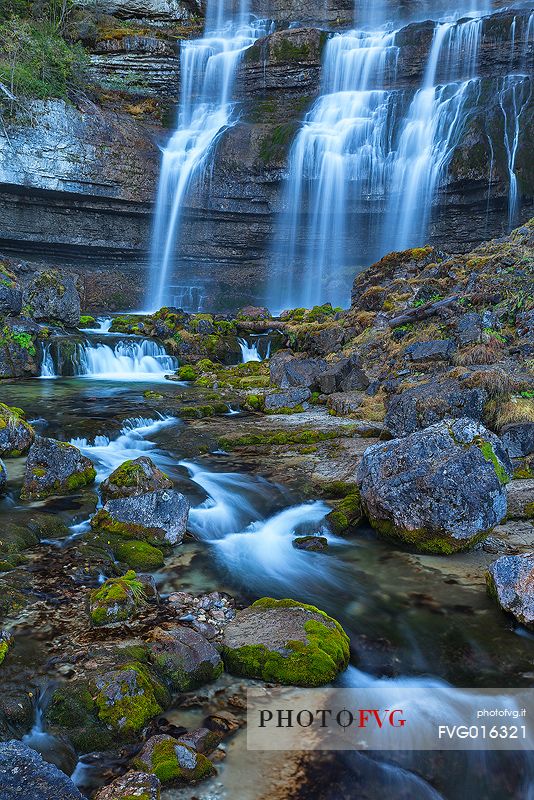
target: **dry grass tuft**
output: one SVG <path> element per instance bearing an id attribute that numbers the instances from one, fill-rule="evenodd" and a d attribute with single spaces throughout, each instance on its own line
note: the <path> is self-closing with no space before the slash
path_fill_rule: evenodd
<path id="1" fill-rule="evenodd" d="M 486 364 L 493 364 L 499 361 L 503 354 L 503 348 L 501 342 L 492 336 L 488 342 L 476 344 L 472 345 L 457 352 L 454 357 L 454 363 L 459 366 L 481 365 Z"/>

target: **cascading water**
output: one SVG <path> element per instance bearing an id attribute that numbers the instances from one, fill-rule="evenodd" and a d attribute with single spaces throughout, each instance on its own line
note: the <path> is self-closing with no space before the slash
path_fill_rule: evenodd
<path id="1" fill-rule="evenodd" d="M 242 358 L 242 363 L 253 362 L 259 362 L 269 358 L 271 349 L 271 343 L 267 338 L 267 340 L 263 355 L 260 351 L 262 340 L 262 336 L 257 336 L 253 341 L 249 342 L 243 338 L 238 338 L 238 343 L 240 347 Z"/>
<path id="2" fill-rule="evenodd" d="M 40 378 L 47 379 L 56 378 L 57 376 L 51 351 L 51 344 L 46 342 L 42 347 Z"/>
<path id="3" fill-rule="evenodd" d="M 476 76 L 486 3 L 455 12 L 455 19 L 436 23 L 421 86 L 410 99 L 408 91 L 388 88 L 395 75 L 398 35 L 382 31 L 353 31 L 330 38 L 324 50 L 322 94 L 306 117 L 290 151 L 288 181 L 273 245 L 274 266 L 267 302 L 273 311 L 327 302 L 346 306 L 355 267 L 381 258 L 387 252 L 425 244 L 437 190 L 444 181 L 448 165 L 480 96 L 480 81 Z M 531 85 L 526 75 L 511 75 L 501 80 L 498 89 L 503 118 L 504 143 L 509 169 L 509 225 L 517 218 L 518 195 L 515 165 L 522 114 L 530 99 Z M 527 23 L 527 41 L 533 28 L 532 16 Z"/>
<path id="4" fill-rule="evenodd" d="M 75 360 L 75 375 L 95 379 L 101 379 L 137 381 L 164 379 L 165 375 L 174 372 L 178 366 L 178 360 L 172 356 L 168 355 L 163 347 L 152 341 L 148 340 L 134 341 L 119 341 L 114 347 L 102 343 L 92 344 L 88 342 L 78 346 Z"/>
<path id="5" fill-rule="evenodd" d="M 151 275 L 147 306 L 158 309 L 176 294 L 168 284 L 174 265 L 175 256 L 179 257 L 181 228 L 184 204 L 194 183 L 202 174 L 208 155 L 221 132 L 235 121 L 232 91 L 237 66 L 243 52 L 268 30 L 268 22 L 251 18 L 246 0 L 241 0 L 237 14 L 233 13 L 232 0 L 208 0 L 205 33 L 201 39 L 182 43 L 181 52 L 182 91 L 177 129 L 164 150 L 158 191 L 151 257 Z"/>

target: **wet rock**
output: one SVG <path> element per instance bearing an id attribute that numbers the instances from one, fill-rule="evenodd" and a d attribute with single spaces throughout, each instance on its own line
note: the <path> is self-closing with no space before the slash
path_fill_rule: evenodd
<path id="1" fill-rule="evenodd" d="M 211 762 L 202 754 L 197 752 L 191 747 L 172 737 L 162 735 L 151 737 L 147 742 L 135 760 L 135 766 L 157 776 L 164 785 L 178 781 L 192 782 L 197 781 L 215 774 L 215 770 Z"/>
<path id="2" fill-rule="evenodd" d="M 508 518 L 512 519 L 534 519 L 534 479 L 528 479 L 526 480 L 515 480 L 507 485 Z"/>
<path id="3" fill-rule="evenodd" d="M 222 736 L 218 733 L 208 728 L 202 727 L 184 734 L 180 737 L 180 741 L 192 748 L 198 752 L 208 755 L 216 749 L 222 740 Z"/>
<path id="4" fill-rule="evenodd" d="M 90 592 L 88 602 L 89 614 L 92 625 L 98 627 L 124 621 L 128 619 L 150 599 L 157 599 L 156 591 L 150 581 L 130 570 L 122 577 L 108 579 L 99 587 Z"/>
<path id="5" fill-rule="evenodd" d="M 319 358 L 304 358 L 297 356 L 287 350 L 278 352 L 270 359 L 269 366 L 271 382 L 275 385 L 283 389 L 294 387 L 303 387 L 310 388 L 316 380 L 319 374 L 325 371 L 328 367 L 327 362 Z"/>
<path id="6" fill-rule="evenodd" d="M 157 670 L 169 681 L 172 688 L 178 691 L 185 692 L 217 679 L 223 670 L 223 665 L 219 654 L 213 645 L 197 632 L 184 626 L 174 626 L 166 629 L 157 628 L 152 632 L 149 646 L 152 662 Z"/>
<path id="7" fill-rule="evenodd" d="M 12 286 L 7 286 L 0 282 L 0 314 L 3 314 L 11 316 L 18 316 L 22 309 L 22 293 L 21 289 L 14 285 Z"/>
<path id="8" fill-rule="evenodd" d="M 108 478 L 103 481 L 100 488 L 104 503 L 112 499 L 141 495 L 150 492 L 173 488 L 173 484 L 166 474 L 157 468 L 153 461 L 148 456 L 142 456 L 134 460 L 128 460 L 115 469 Z"/>
<path id="9" fill-rule="evenodd" d="M 237 319 L 258 320 L 266 320 L 272 318 L 268 308 L 259 306 L 253 306 L 249 305 L 242 308 L 237 312 L 236 317 Z"/>
<path id="10" fill-rule="evenodd" d="M 369 380 L 367 376 L 360 366 L 360 360 L 356 355 L 349 358 L 342 358 L 319 375 L 313 385 L 319 391 L 324 394 L 331 394 L 338 391 L 345 392 L 349 392 L 355 390 L 361 390 L 367 388 L 369 384 Z"/>
<path id="11" fill-rule="evenodd" d="M 0 456 L 9 457 L 21 455 L 28 451 L 34 440 L 35 434 L 33 429 L 22 417 L 22 410 L 10 407 L 0 403 Z"/>
<path id="12" fill-rule="evenodd" d="M 92 527 L 99 528 L 131 538 L 148 540 L 155 544 L 163 542 L 170 545 L 180 544 L 185 534 L 190 505 L 184 495 L 175 490 L 165 489 L 145 494 L 110 500 L 97 513 L 91 520 Z"/>
<path id="13" fill-rule="evenodd" d="M 161 713 L 170 699 L 164 688 L 147 667 L 136 663 L 103 674 L 95 679 L 96 694 L 94 700 L 98 710 L 98 717 L 103 723 L 122 736 L 128 738 L 140 732 L 149 720 Z"/>
<path id="14" fill-rule="evenodd" d="M 233 674 L 251 678 L 257 678 L 287 685 L 319 686 L 329 682 L 347 666 L 349 658 L 349 640 L 339 623 L 316 608 L 293 600 L 276 600 L 269 598 L 262 598 L 249 607 L 237 613 L 236 618 L 225 627 L 221 650 L 226 669 Z"/>
<path id="15" fill-rule="evenodd" d="M 501 431 L 500 437 L 507 452 L 510 458 L 519 458 L 528 456 L 534 453 L 534 423 L 516 423 L 505 426 Z"/>
<path id="16" fill-rule="evenodd" d="M 344 535 L 349 529 L 357 527 L 362 521 L 364 517 L 360 494 L 355 486 L 353 491 L 348 493 L 340 501 L 336 502 L 336 508 L 327 515 L 326 519 L 333 533 L 337 535 Z"/>
<path id="17" fill-rule="evenodd" d="M 456 345 L 452 339 L 438 340 L 422 342 L 416 342 L 406 348 L 404 352 L 405 357 L 415 363 L 430 361 L 437 361 L 441 360 L 450 361 L 456 349 Z"/>
<path id="18" fill-rule="evenodd" d="M 33 277 L 25 288 L 23 294 L 23 304 L 31 309 L 31 317 L 38 321 L 56 321 L 61 322 L 70 327 L 77 327 L 80 319 L 80 299 L 73 277 L 61 275 L 57 270 L 46 270 L 38 273 Z"/>
<path id="19" fill-rule="evenodd" d="M 0 496 L 5 494 L 7 485 L 7 471 L 5 465 L 0 458 Z"/>
<path id="20" fill-rule="evenodd" d="M 186 592 L 174 592 L 167 599 L 169 606 L 179 615 L 179 619 L 191 626 L 209 640 L 220 638 L 224 626 L 235 617 L 235 604 L 231 596 L 218 592 L 214 592 L 196 597 Z"/>
<path id="21" fill-rule="evenodd" d="M 328 549 L 328 542 L 325 536 L 303 536 L 301 537 L 296 537 L 291 544 L 297 549 L 313 552 L 321 552 Z"/>
<path id="22" fill-rule="evenodd" d="M 473 545 L 503 519 L 507 512 L 506 485 L 512 473 L 512 467 L 499 439 L 477 422 L 465 418 L 457 420 L 445 420 L 401 439 L 371 446 L 365 452 L 356 474 L 364 509 L 373 527 L 383 535 L 409 544 L 424 552 L 451 553 Z"/>
<path id="23" fill-rule="evenodd" d="M 144 772 L 136 771 L 131 771 L 119 777 L 110 784 L 99 790 L 93 800 L 160 800 L 160 781 L 155 775 Z"/>
<path id="24" fill-rule="evenodd" d="M 0 744 L 0 795 L 3 800 L 56 800 L 84 800 L 81 794 L 69 778 L 55 766 L 44 761 L 38 753 L 19 741 L 13 740 Z"/>
<path id="25" fill-rule="evenodd" d="M 313 356 L 325 356 L 331 353 L 339 352 L 342 348 L 347 338 L 345 329 L 340 325 L 335 325 L 330 327 L 319 330 L 315 330 L 308 333 L 304 332 L 299 339 L 299 348 Z"/>
<path id="26" fill-rule="evenodd" d="M 267 394 L 264 399 L 264 408 L 266 412 L 276 413 L 284 409 L 294 409 L 304 403 L 310 398 L 311 394 L 310 390 L 306 388 L 293 388 L 284 391 Z"/>
<path id="27" fill-rule="evenodd" d="M 489 594 L 494 597 L 504 611 L 513 615 L 518 622 L 530 628 L 534 628 L 534 552 L 512 556 L 502 556 L 490 565 L 486 574 L 486 582 Z"/>
<path id="28" fill-rule="evenodd" d="M 41 437 L 36 437 L 28 455 L 21 494 L 21 498 L 27 500 L 41 499 L 54 495 L 61 495 L 74 491 L 93 482 L 96 476 L 96 472 L 91 461 L 80 452 L 75 446 L 49 438 Z"/>
<path id="29" fill-rule="evenodd" d="M 40 373 L 36 357 L 37 353 L 34 339 L 35 333 L 30 323 L 25 320 L 13 320 L 9 318 L 4 318 L 0 340 L 0 378 L 34 377 Z"/>
<path id="30" fill-rule="evenodd" d="M 455 418 L 468 417 L 477 421 L 481 420 L 484 412 L 484 406 L 489 397 L 483 388 L 467 388 L 452 379 L 442 381 L 432 381 L 410 389 L 392 397 L 388 405 L 384 424 L 394 437 L 401 437 L 434 424 L 445 418 Z"/>
<path id="31" fill-rule="evenodd" d="M 483 327 L 483 323 L 480 315 L 474 312 L 469 312 L 462 315 L 455 323 L 455 338 L 459 345 L 463 346 L 480 341 L 482 336 Z"/>

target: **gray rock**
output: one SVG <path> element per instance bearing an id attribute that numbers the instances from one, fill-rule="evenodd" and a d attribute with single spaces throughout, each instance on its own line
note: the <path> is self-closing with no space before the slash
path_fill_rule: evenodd
<path id="1" fill-rule="evenodd" d="M 524 480 L 514 480 L 507 485 L 508 518 L 512 519 L 529 519 L 534 518 L 534 479 L 528 479 Z"/>
<path id="2" fill-rule="evenodd" d="M 534 453 L 534 423 L 514 423 L 506 426 L 501 430 L 500 437 L 507 452 L 510 458 L 520 458 L 528 456 Z"/>
<path id="3" fill-rule="evenodd" d="M 72 276 L 62 275 L 56 270 L 38 272 L 30 281 L 23 291 L 23 304 L 30 307 L 32 316 L 36 321 L 59 321 L 71 327 L 78 326 L 80 318 L 80 298 Z"/>
<path id="4" fill-rule="evenodd" d="M 81 794 L 69 778 L 55 766 L 44 761 L 38 753 L 19 741 L 12 740 L 0 744 L 0 797 L 4 800 L 60 800 L 85 800 Z"/>
<path id="5" fill-rule="evenodd" d="M 284 408 L 294 408 L 308 400 L 311 395 L 310 389 L 305 388 L 295 388 L 266 395 L 264 399 L 264 407 L 266 411 L 275 412 Z"/>
<path id="6" fill-rule="evenodd" d="M 369 384 L 369 380 L 367 376 L 360 366 L 360 362 L 358 356 L 353 356 L 349 358 L 342 358 L 320 374 L 313 385 L 319 391 L 324 394 L 331 394 L 339 391 L 346 392 L 365 389 Z"/>
<path id="7" fill-rule="evenodd" d="M 0 283 L 0 314 L 5 314 L 11 316 L 18 316 L 22 309 L 22 290 L 16 286 L 6 286 Z"/>
<path id="8" fill-rule="evenodd" d="M 174 626 L 168 629 L 158 628 L 152 631 L 149 646 L 151 659 L 158 671 L 164 674 L 174 690 L 183 692 L 189 691 L 214 680 L 223 672 L 223 665 L 219 653 L 211 643 L 197 632 L 184 626 Z"/>
<path id="9" fill-rule="evenodd" d="M 499 439 L 474 420 L 464 418 L 457 420 L 445 420 L 401 439 L 374 445 L 365 451 L 357 472 L 364 509 L 373 527 L 386 536 L 405 542 L 425 552 L 450 553 L 470 546 L 487 533 L 505 517 L 507 510 L 505 485 L 512 473 L 511 463 Z"/>
<path id="10" fill-rule="evenodd" d="M 7 471 L 5 465 L 0 458 L 0 495 L 5 494 L 7 483 Z"/>
<path id="11" fill-rule="evenodd" d="M 21 498 L 31 500 L 45 498 L 52 495 L 61 495 L 76 490 L 93 482 L 96 476 L 96 472 L 92 463 L 80 450 L 71 444 L 44 437 L 36 437 L 27 458 L 21 494 Z"/>
<path id="12" fill-rule="evenodd" d="M 166 772 L 164 783 L 171 783 L 177 780 L 186 781 L 193 781 L 213 775 L 215 771 L 210 761 L 202 754 L 183 742 L 170 736 L 158 735 L 150 738 L 146 743 L 136 759 L 136 765 L 150 772 L 155 771 L 157 764 L 157 758 L 154 758 L 156 749 L 161 750 L 164 745 L 168 755 L 165 760 Z"/>
<path id="13" fill-rule="evenodd" d="M 318 376 L 328 368 L 327 362 L 319 358 L 303 358 L 295 355 L 288 350 L 277 352 L 270 360 L 269 365 L 271 382 L 283 389 L 294 387 L 305 387 L 310 388 L 315 382 Z"/>
<path id="14" fill-rule="evenodd" d="M 5 317 L 2 326 L 2 334 L 0 344 L 0 378 L 34 377 L 39 374 L 38 362 L 36 358 L 37 352 L 32 324 L 28 322 Z"/>
<path id="15" fill-rule="evenodd" d="M 416 342 L 406 348 L 404 352 L 405 357 L 416 363 L 426 361 L 436 361 L 443 360 L 450 361 L 456 349 L 456 345 L 452 339 L 438 340 L 423 342 Z"/>
<path id="16" fill-rule="evenodd" d="M 149 538 L 172 545 L 181 543 L 185 534 L 190 505 L 184 495 L 175 490 L 164 489 L 157 491 L 131 497 L 113 499 L 106 502 L 104 506 L 91 520 L 91 526 L 99 528 L 114 528 L 118 533 L 122 524 L 127 535 L 135 534 L 136 538 Z"/>
<path id="17" fill-rule="evenodd" d="M 530 628 L 534 628 L 534 552 L 511 556 L 502 556 L 490 565 L 486 574 L 486 581 L 489 594 L 495 598 L 500 606 L 504 611 L 513 615 L 518 622 Z"/>
<path id="18" fill-rule="evenodd" d="M 142 456 L 134 460 L 126 461 L 111 473 L 101 484 L 101 494 L 104 502 L 117 498 L 141 495 L 150 492 L 173 488 L 173 483 L 154 463 L 148 456 Z"/>
<path id="19" fill-rule="evenodd" d="M 322 536 L 304 536 L 300 537 L 296 537 L 292 542 L 293 547 L 300 550 L 315 552 L 321 552 L 328 549 L 328 540 Z"/>
<path id="20" fill-rule="evenodd" d="M 483 388 L 463 388 L 458 381 L 451 380 L 432 381 L 410 389 L 392 397 L 388 405 L 385 421 L 386 428 L 397 438 L 429 426 L 445 418 L 455 418 L 468 417 L 477 421 L 481 420 L 488 396 Z"/>
<path id="21" fill-rule="evenodd" d="M 482 335 L 483 325 L 480 315 L 474 312 L 469 312 L 464 314 L 456 321 L 455 330 L 455 338 L 461 346 L 480 341 Z"/>
<path id="22" fill-rule="evenodd" d="M 181 736 L 180 741 L 197 751 L 206 755 L 212 752 L 216 749 L 222 738 L 220 734 L 208 728 L 198 728 Z"/>
<path id="23" fill-rule="evenodd" d="M 160 796 L 160 781 L 155 775 L 139 771 L 131 771 L 117 778 L 110 784 L 100 789 L 94 797 L 94 800 L 123 800 L 124 796 L 133 797 L 141 797 L 145 800 L 159 800 Z"/>

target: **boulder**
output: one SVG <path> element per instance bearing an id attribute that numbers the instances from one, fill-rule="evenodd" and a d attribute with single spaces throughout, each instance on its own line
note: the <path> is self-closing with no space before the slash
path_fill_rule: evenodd
<path id="1" fill-rule="evenodd" d="M 154 588 L 150 584 L 150 580 L 136 574 L 133 570 L 129 570 L 124 576 L 107 580 L 99 587 L 89 592 L 88 605 L 90 619 L 93 626 L 98 627 L 128 620 L 141 607 L 150 599 L 158 599 Z"/>
<path id="2" fill-rule="evenodd" d="M 0 277 L 0 315 L 17 316 L 21 313 L 22 307 L 22 290 L 15 285 L 13 286 L 4 285 L 1 281 L 1 274 Z"/>
<path id="3" fill-rule="evenodd" d="M 434 424 L 445 418 L 457 418 L 468 417 L 478 421 L 482 419 L 485 404 L 489 398 L 484 388 L 465 388 L 458 381 L 452 380 L 433 381 L 408 389 L 401 393 L 392 397 L 388 405 L 384 424 L 394 437 L 401 437 Z"/>
<path id="4" fill-rule="evenodd" d="M 266 412 L 275 413 L 283 409 L 293 409 L 301 405 L 310 398 L 311 394 L 310 390 L 306 388 L 293 388 L 284 391 L 267 394 L 264 399 L 264 408 Z"/>
<path id="5" fill-rule="evenodd" d="M 184 495 L 175 490 L 162 489 L 144 494 L 110 500 L 91 518 L 91 526 L 134 539 L 143 539 L 153 544 L 164 543 L 171 545 L 180 544 L 185 534 L 190 505 Z"/>
<path id="6" fill-rule="evenodd" d="M 238 311 L 236 317 L 237 319 L 258 320 L 263 320 L 270 319 L 271 315 L 269 309 L 265 307 L 253 306 L 249 305 L 242 308 Z"/>
<path id="7" fill-rule="evenodd" d="M 456 349 L 455 342 L 450 338 L 445 340 L 437 340 L 422 342 L 416 342 L 405 348 L 404 353 L 405 357 L 415 363 L 430 361 L 439 361 L 441 360 L 450 361 Z"/>
<path id="8" fill-rule="evenodd" d="M 164 785 L 178 781 L 184 781 L 188 782 L 197 781 L 215 774 L 215 770 L 211 762 L 202 754 L 197 752 L 190 746 L 170 736 L 158 735 L 150 738 L 146 743 L 134 762 L 137 767 L 149 773 L 156 775 Z"/>
<path id="9" fill-rule="evenodd" d="M 486 574 L 486 582 L 489 594 L 494 597 L 504 611 L 513 615 L 518 622 L 530 628 L 534 628 L 534 552 L 511 556 L 502 556 L 490 565 Z"/>
<path id="10" fill-rule="evenodd" d="M 23 294 L 23 305 L 30 307 L 32 318 L 38 321 L 58 321 L 70 327 L 77 327 L 80 319 L 80 299 L 73 277 L 61 275 L 57 270 L 48 270 L 36 273 L 25 288 Z"/>
<path id="11" fill-rule="evenodd" d="M 7 471 L 4 464 L 0 458 L 0 496 L 5 494 L 7 485 Z"/>
<path id="12" fill-rule="evenodd" d="M 309 686 L 321 686 L 333 680 L 338 673 L 347 667 L 349 659 L 349 639 L 338 622 L 315 607 L 291 599 L 279 600 L 262 598 L 249 607 L 239 612 L 224 628 L 221 653 L 227 669 L 232 674 L 288 685 Z"/>
<path id="13" fill-rule="evenodd" d="M 21 498 L 27 500 L 41 499 L 54 495 L 61 495 L 74 491 L 93 482 L 96 476 L 96 472 L 92 463 L 80 450 L 71 444 L 44 437 L 36 437 L 28 455 L 21 494 Z"/>
<path id="14" fill-rule="evenodd" d="M 129 460 L 125 462 L 112 472 L 108 478 L 103 481 L 100 488 L 103 502 L 113 499 L 140 495 L 150 492 L 173 488 L 173 484 L 166 474 L 159 470 L 150 458 L 146 456 L 142 456 L 134 460 Z"/>
<path id="15" fill-rule="evenodd" d="M 205 727 L 194 730 L 182 735 L 179 740 L 198 752 L 208 755 L 216 749 L 222 740 L 222 736 L 217 732 Z"/>
<path id="16" fill-rule="evenodd" d="M 331 394 L 335 392 L 347 392 L 366 389 L 369 385 L 369 380 L 367 376 L 360 366 L 360 362 L 358 356 L 352 356 L 349 358 L 342 358 L 318 375 L 313 387 L 324 394 Z"/>
<path id="17" fill-rule="evenodd" d="M 459 345 L 463 346 L 474 343 L 479 342 L 481 339 L 484 326 L 480 315 L 474 312 L 469 312 L 464 314 L 455 322 L 454 329 L 455 338 Z"/>
<path id="18" fill-rule="evenodd" d="M 173 689 L 182 692 L 190 691 L 208 682 L 216 680 L 223 670 L 223 664 L 219 654 L 213 645 L 197 632 L 184 626 L 174 626 L 166 629 L 158 628 L 152 631 L 149 646 L 151 659 L 158 672 L 164 675 Z"/>
<path id="19" fill-rule="evenodd" d="M 39 373 L 39 367 L 37 357 L 37 352 L 34 339 L 35 335 L 32 324 L 27 321 L 16 321 L 9 318 L 4 318 L 0 340 L 0 378 L 36 377 Z"/>
<path id="20" fill-rule="evenodd" d="M 42 757 L 35 751 L 19 741 L 12 740 L 7 742 L 0 743 L 0 797 L 4 800 L 47 800 L 85 800 L 71 780 L 55 766 L 44 761 Z"/>
<path id="21" fill-rule="evenodd" d="M 321 552 L 328 549 L 328 542 L 326 537 L 309 535 L 309 536 L 296 537 L 292 542 L 293 547 L 300 550 L 315 552 Z"/>
<path id="22" fill-rule="evenodd" d="M 512 466 L 499 439 L 480 424 L 467 418 L 444 420 L 421 431 L 414 432 L 405 438 L 373 445 L 365 451 L 357 473 L 364 510 L 374 528 L 385 536 L 411 545 L 424 552 L 449 553 L 469 547 L 482 538 L 505 517 L 507 510 L 506 485 L 512 473 Z"/>
<path id="23" fill-rule="evenodd" d="M 534 454 L 534 422 L 528 423 L 515 423 L 507 425 L 500 431 L 500 437 L 505 448 L 510 458 L 521 458 Z"/>
<path id="24" fill-rule="evenodd" d="M 0 456 L 8 457 L 12 457 L 21 455 L 28 451 L 33 442 L 35 437 L 35 433 L 33 429 L 22 417 L 22 411 L 0 403 Z"/>
<path id="25" fill-rule="evenodd" d="M 280 350 L 270 359 L 269 366 L 271 383 L 283 389 L 294 387 L 303 387 L 310 388 L 315 382 L 320 373 L 324 372 L 328 367 L 327 363 L 324 359 L 318 358 L 310 358 L 295 356 L 291 351 L 285 350 Z"/>
<path id="26" fill-rule="evenodd" d="M 94 800 L 137 800 L 160 800 L 160 780 L 154 775 L 139 771 L 130 771 L 114 780 L 112 783 L 99 790 L 94 797 Z"/>
<path id="27" fill-rule="evenodd" d="M 150 719 L 162 713 L 164 705 L 168 703 L 169 697 L 163 686 L 143 664 L 134 663 L 99 675 L 95 680 L 95 692 L 94 699 L 100 721 L 124 738 L 128 738 L 140 732 Z"/>
<path id="28" fill-rule="evenodd" d="M 507 485 L 508 518 L 512 519 L 534 519 L 534 479 L 527 479 L 525 480 L 515 480 Z"/>

